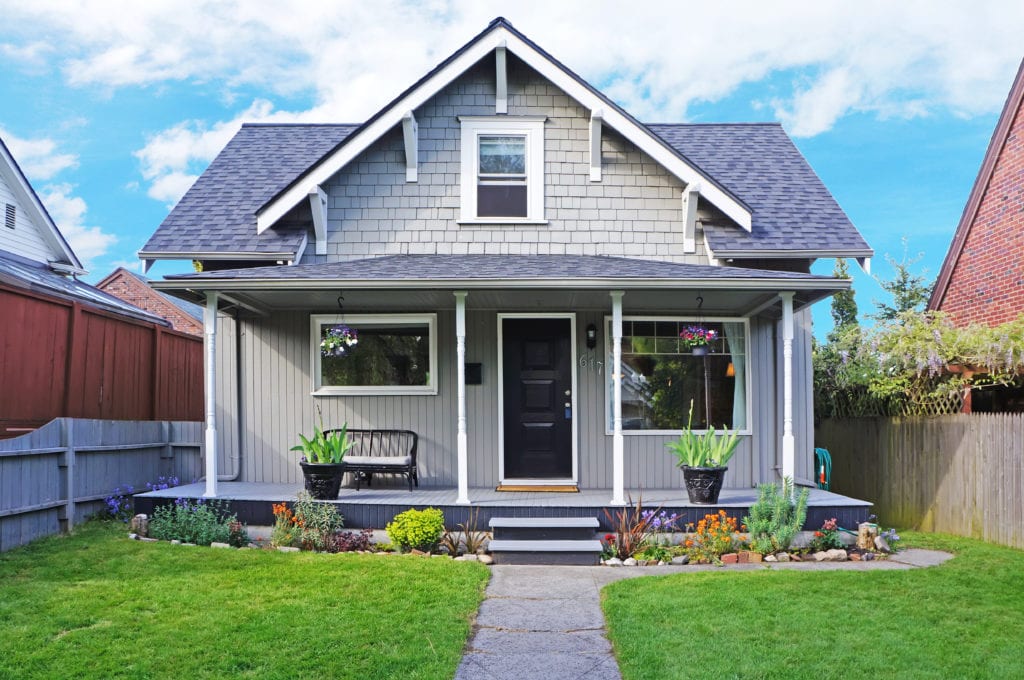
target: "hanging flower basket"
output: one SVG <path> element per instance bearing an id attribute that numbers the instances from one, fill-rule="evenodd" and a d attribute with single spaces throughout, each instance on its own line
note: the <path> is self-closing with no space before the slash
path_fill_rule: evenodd
<path id="1" fill-rule="evenodd" d="M 686 348 L 692 350 L 693 354 L 698 355 L 703 355 L 707 354 L 708 346 L 719 337 L 716 330 L 703 327 L 695 324 L 695 326 L 687 326 L 680 334 L 681 341 Z"/>
<path id="2" fill-rule="evenodd" d="M 351 352 L 353 347 L 358 344 L 358 334 L 356 330 L 343 324 L 339 324 L 329 328 L 323 338 L 320 344 L 321 355 L 324 357 L 345 357 Z"/>

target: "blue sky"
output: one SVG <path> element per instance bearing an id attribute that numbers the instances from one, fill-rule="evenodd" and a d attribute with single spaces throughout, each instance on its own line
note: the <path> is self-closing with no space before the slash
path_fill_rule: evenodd
<path id="1" fill-rule="evenodd" d="M 674 2 L 627 6 L 617 2 L 425 2 L 327 3 L 276 1 L 163 2 L 61 2 L 0 0 L 0 132 L 96 281 L 117 266 L 139 267 L 135 254 L 192 181 L 244 121 L 359 122 L 500 15 L 643 120 L 650 122 L 780 121 L 874 249 L 873 274 L 888 277 L 885 253 L 902 258 L 904 236 L 911 256 L 924 253 L 917 268 L 937 273 L 1024 50 L 1024 3 L 998 2 L 718 3 L 711 7 Z M 883 294 L 874 280 L 858 272 L 854 281 L 862 314 Z M 818 335 L 830 326 L 827 303 L 818 305 L 815 316 Z M 158 275 L 188 266 L 178 263 L 154 268 Z M 822 260 L 814 270 L 829 273 L 833 263 Z"/>

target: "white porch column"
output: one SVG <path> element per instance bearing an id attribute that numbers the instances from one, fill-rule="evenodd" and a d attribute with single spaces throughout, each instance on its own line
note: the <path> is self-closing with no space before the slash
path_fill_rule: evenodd
<path id="1" fill-rule="evenodd" d="M 206 421 L 205 440 L 205 488 L 204 497 L 217 497 L 217 476 L 218 440 L 216 426 L 216 328 L 217 321 L 218 296 L 216 292 L 207 291 L 204 315 L 205 383 L 205 417 Z"/>
<path id="2" fill-rule="evenodd" d="M 623 291 L 611 291 L 610 295 L 612 299 L 612 348 L 613 406 L 613 494 L 610 504 L 621 506 L 625 505 L 624 488 L 624 444 L 622 430 L 622 376 L 621 363 L 622 325 L 622 305 Z"/>
<path id="3" fill-rule="evenodd" d="M 465 358 L 466 353 L 465 344 L 466 328 L 465 311 L 466 291 L 455 291 L 454 295 L 456 299 L 457 378 L 457 456 L 458 494 L 456 503 L 462 505 L 471 504 L 468 495 L 468 450 L 466 404 Z"/>
<path id="4" fill-rule="evenodd" d="M 793 292 L 779 292 L 782 304 L 783 346 L 783 358 L 784 362 L 783 373 L 783 425 L 782 448 L 782 473 L 784 478 L 795 479 L 795 441 L 793 433 L 793 341 L 794 337 Z"/>

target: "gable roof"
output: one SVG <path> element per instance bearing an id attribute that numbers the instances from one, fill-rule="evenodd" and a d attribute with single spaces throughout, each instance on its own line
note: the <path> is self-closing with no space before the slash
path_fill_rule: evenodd
<path id="1" fill-rule="evenodd" d="M 79 274 L 87 273 L 82 264 L 61 233 L 6 145 L 0 137 L 0 174 L 5 180 L 38 232 L 51 248 L 55 259 L 51 261 L 64 266 L 70 273 Z"/>
<path id="2" fill-rule="evenodd" d="M 337 146 L 260 208 L 257 220 L 259 232 L 271 228 L 279 219 L 379 138 L 398 124 L 406 113 L 416 109 L 473 65 L 499 47 L 504 47 L 589 110 L 602 111 L 604 123 L 617 131 L 686 184 L 701 182 L 700 194 L 746 230 L 750 230 L 750 208 L 690 160 L 652 133 L 628 113 L 517 30 L 504 17 L 498 17 L 482 32 L 392 101 L 344 139 Z"/>
<path id="3" fill-rule="evenodd" d="M 940 308 L 948 290 L 953 272 L 958 262 L 997 164 L 1000 154 L 1008 139 L 1014 119 L 1024 102 L 1024 59 L 1022 61 L 988 146 L 980 168 L 957 227 L 951 244 L 941 267 L 926 309 L 933 310 Z"/>
<path id="4" fill-rule="evenodd" d="M 870 258 L 873 252 L 779 123 L 757 123 L 753 124 L 648 124 L 648 128 L 713 175 L 752 208 L 752 228 L 749 233 L 729 225 L 703 224 L 707 243 L 716 258 L 741 257 L 766 257 L 775 253 L 793 257 L 837 257 Z"/>
<path id="5" fill-rule="evenodd" d="M 256 211 L 354 130 L 358 125 L 264 124 L 245 124 L 180 200 L 139 253 L 142 259 L 161 258 L 204 259 L 204 255 L 212 259 L 294 259 L 307 235 L 304 230 L 290 229 L 283 225 L 257 234 Z"/>

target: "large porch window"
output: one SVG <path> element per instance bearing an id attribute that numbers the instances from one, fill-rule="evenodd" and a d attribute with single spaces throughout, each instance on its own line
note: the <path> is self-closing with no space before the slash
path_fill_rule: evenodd
<path id="1" fill-rule="evenodd" d="M 360 315 L 346 314 L 342 317 L 338 315 L 311 315 L 311 350 L 313 361 L 314 395 L 380 394 L 385 395 L 437 394 L 436 315 Z M 319 346 L 330 328 L 339 323 L 355 329 L 359 341 L 343 356 L 323 356 Z"/>
<path id="2" fill-rule="evenodd" d="M 694 406 L 693 429 L 706 429 L 710 423 L 713 427 L 748 431 L 749 400 L 747 339 L 749 331 L 746 319 L 706 319 L 699 321 L 699 325 L 716 333 L 705 356 L 695 355 L 679 337 L 683 330 L 698 323 L 697 319 L 680 317 L 624 317 L 622 349 L 622 415 L 624 432 L 672 433 L 686 426 L 691 399 Z M 606 379 L 607 431 L 612 432 L 612 371 L 608 370 Z M 608 366 L 612 363 L 611 319 L 606 319 L 606 345 Z"/>

